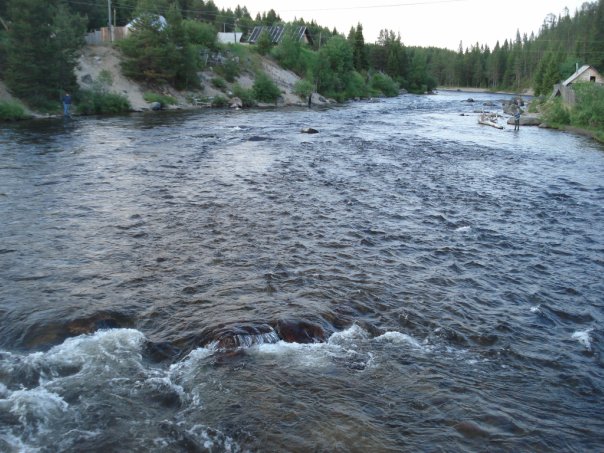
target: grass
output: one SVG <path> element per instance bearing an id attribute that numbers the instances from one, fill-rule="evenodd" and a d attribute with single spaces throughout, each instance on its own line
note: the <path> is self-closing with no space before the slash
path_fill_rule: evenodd
<path id="1" fill-rule="evenodd" d="M 143 96 L 144 100 L 149 103 L 157 102 L 164 106 L 169 105 L 173 105 L 177 104 L 177 100 L 173 97 L 152 92 L 145 92 Z"/>
<path id="2" fill-rule="evenodd" d="M 11 101 L 0 101 L 0 120 L 5 121 L 11 121 L 20 120 L 28 118 L 28 115 L 26 114 L 24 109 L 19 103 Z"/>

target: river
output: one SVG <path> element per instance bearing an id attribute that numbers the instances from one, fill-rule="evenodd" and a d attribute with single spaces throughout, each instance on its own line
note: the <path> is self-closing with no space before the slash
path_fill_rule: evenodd
<path id="1" fill-rule="evenodd" d="M 523 127 L 517 132 L 478 125 L 472 111 L 506 96 L 472 93 L 475 103 L 466 103 L 467 93 L 443 92 L 435 96 L 404 96 L 320 110 L 201 111 L 0 124 L 0 452 L 191 452 L 600 451 L 604 443 L 604 148 L 592 140 L 557 131 Z M 318 134 L 299 133 L 303 127 L 317 128 Z"/>

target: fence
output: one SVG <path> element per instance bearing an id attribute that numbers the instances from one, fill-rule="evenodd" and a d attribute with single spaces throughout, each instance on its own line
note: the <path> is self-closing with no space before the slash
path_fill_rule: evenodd
<path id="1" fill-rule="evenodd" d="M 88 45 L 102 45 L 111 42 L 111 33 L 108 27 L 103 27 L 99 30 L 96 30 L 87 34 L 85 37 L 85 40 Z M 125 38 L 128 34 L 128 28 L 124 26 L 125 27 L 113 27 L 113 41 L 118 41 Z"/>

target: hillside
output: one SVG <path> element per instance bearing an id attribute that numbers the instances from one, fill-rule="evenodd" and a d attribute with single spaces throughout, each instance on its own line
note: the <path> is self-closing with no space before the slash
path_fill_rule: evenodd
<path id="1" fill-rule="evenodd" d="M 125 96 L 129 101 L 133 111 L 142 111 L 151 110 L 151 104 L 144 99 L 144 94 L 150 92 L 170 96 L 176 100 L 176 104 L 165 106 L 166 109 L 191 109 L 209 107 L 213 98 L 217 96 L 223 96 L 228 97 L 235 82 L 244 88 L 251 88 L 254 83 L 254 74 L 250 71 L 243 71 L 234 83 L 227 83 L 224 90 L 213 88 L 212 81 L 217 75 L 211 67 L 200 73 L 202 88 L 194 91 L 178 91 L 168 85 L 160 86 L 150 86 L 131 80 L 123 75 L 120 65 L 120 52 L 114 48 L 109 46 L 84 46 L 76 70 L 78 85 L 83 89 L 91 89 L 98 80 L 102 72 L 110 73 L 110 81 L 107 91 Z M 278 86 L 282 94 L 277 106 L 305 106 L 308 102 L 293 93 L 294 84 L 301 79 L 291 71 L 282 68 L 269 58 L 258 55 L 262 69 Z M 18 101 L 10 93 L 4 83 L 0 80 L 0 101 Z M 313 104 L 318 105 L 329 103 L 321 95 L 313 94 Z M 47 117 L 26 108 L 26 113 L 33 117 Z M 265 103 L 258 106 L 267 106 Z"/>
<path id="2" fill-rule="evenodd" d="M 202 89 L 193 91 L 178 91 L 169 86 L 147 86 L 129 79 L 123 75 L 120 66 L 120 55 L 118 50 L 108 46 L 85 46 L 76 69 L 76 73 L 80 87 L 89 90 L 102 72 L 107 70 L 111 75 L 112 83 L 108 90 L 127 97 L 134 111 L 150 110 L 150 105 L 144 98 L 144 93 L 150 91 L 170 96 L 176 100 L 176 104 L 166 107 L 172 109 L 190 109 L 209 106 L 213 98 L 217 96 L 228 96 L 235 82 L 244 88 L 251 88 L 254 83 L 254 76 L 252 72 L 243 70 L 241 74 L 232 84 L 226 83 L 226 87 L 223 91 L 212 86 L 212 79 L 218 76 L 211 67 L 200 73 Z M 278 102 L 278 106 L 306 106 L 306 101 L 293 93 L 294 84 L 300 79 L 296 74 L 280 67 L 271 59 L 258 55 L 264 72 L 276 83 L 281 91 L 282 95 Z M 313 102 L 319 104 L 328 102 L 321 97 L 314 95 Z"/>

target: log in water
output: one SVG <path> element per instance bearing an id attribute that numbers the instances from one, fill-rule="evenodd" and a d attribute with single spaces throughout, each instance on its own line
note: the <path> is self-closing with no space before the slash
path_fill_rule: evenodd
<path id="1" fill-rule="evenodd" d="M 325 110 L 211 111 L 4 124 L 0 126 L 0 451 L 126 452 L 255 451 L 596 451 L 604 445 L 602 333 L 604 298 L 604 148 L 585 138 L 543 129 L 499 130 L 479 126 L 460 92 L 427 97 L 407 96 Z M 484 94 L 478 101 L 496 101 L 498 96 Z M 311 135 L 299 133 L 310 126 L 321 132 Z"/>

